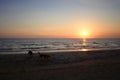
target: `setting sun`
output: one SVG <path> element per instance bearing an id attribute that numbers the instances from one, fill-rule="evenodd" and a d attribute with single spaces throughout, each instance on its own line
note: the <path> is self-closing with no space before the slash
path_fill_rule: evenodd
<path id="1" fill-rule="evenodd" d="M 84 31 L 85 32 L 82 32 L 83 37 L 84 36 L 87 36 L 88 34 L 88 33 Z"/>
<path id="2" fill-rule="evenodd" d="M 81 31 L 81 37 L 85 37 L 84 38 L 88 37 L 88 32 L 87 31 L 83 31 L 82 33 Z"/>

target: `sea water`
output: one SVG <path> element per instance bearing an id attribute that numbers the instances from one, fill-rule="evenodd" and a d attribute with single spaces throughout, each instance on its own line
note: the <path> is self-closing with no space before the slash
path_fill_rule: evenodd
<path id="1" fill-rule="evenodd" d="M 42 52 L 57 51 L 65 51 L 74 50 L 85 51 L 89 50 L 110 49 L 119 49 L 120 47 L 120 39 L 104 39 L 106 38 L 102 39 L 104 38 L 100 39 L 88 39 L 72 38 L 65 38 L 67 39 L 59 38 L 60 39 L 56 38 L 1 38 L 0 41 L 0 53 L 14 52 L 16 53 L 25 52 L 29 50 L 35 51 L 36 52 L 40 52 L 38 51 Z"/>

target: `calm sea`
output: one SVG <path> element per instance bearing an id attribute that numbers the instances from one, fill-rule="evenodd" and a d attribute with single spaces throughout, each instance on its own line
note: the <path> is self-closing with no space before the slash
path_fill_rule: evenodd
<path id="1" fill-rule="evenodd" d="M 14 52 L 18 53 L 16 52 L 20 53 L 18 52 L 25 52 L 29 50 L 35 51 L 38 52 L 38 51 L 42 52 L 57 51 L 62 51 L 77 50 L 83 51 L 90 50 L 106 49 L 116 49 L 120 48 L 120 39 L 83 39 L 85 40 L 81 39 L 76 38 L 78 39 L 48 39 L 34 38 L 24 39 L 26 38 L 19 39 L 21 38 L 17 39 L 19 38 L 14 39 L 16 38 L 12 39 L 14 38 L 1 38 L 0 41 L 0 53 Z"/>

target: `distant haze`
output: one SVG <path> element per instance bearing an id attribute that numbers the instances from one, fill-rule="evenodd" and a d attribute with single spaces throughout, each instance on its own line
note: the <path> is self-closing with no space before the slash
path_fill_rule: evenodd
<path id="1" fill-rule="evenodd" d="M 88 34 L 88 38 L 120 38 L 120 0 L 0 0 L 0 38 L 5 37 L 12 37 L 23 38 L 21 37 L 28 38 L 75 38 L 81 38 L 81 36 L 80 36 L 82 31 L 88 31 L 89 35 Z"/>

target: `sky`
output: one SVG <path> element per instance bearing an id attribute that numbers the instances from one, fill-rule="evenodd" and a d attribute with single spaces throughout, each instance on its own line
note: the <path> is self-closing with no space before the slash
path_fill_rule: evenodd
<path id="1" fill-rule="evenodd" d="M 120 0 L 0 0 L 0 38 L 6 37 L 17 38 L 43 38 L 81 38 L 81 34 L 82 32 L 86 32 L 88 33 L 87 37 L 90 38 L 120 38 Z"/>

